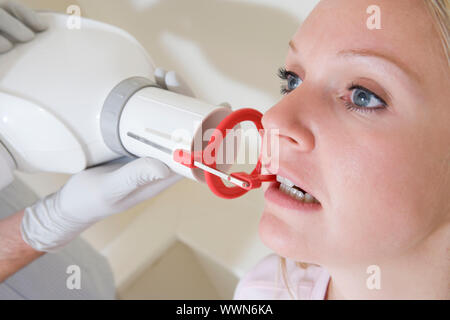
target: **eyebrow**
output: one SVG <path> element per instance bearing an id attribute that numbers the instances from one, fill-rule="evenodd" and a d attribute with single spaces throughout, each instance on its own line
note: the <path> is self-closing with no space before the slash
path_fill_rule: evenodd
<path id="1" fill-rule="evenodd" d="M 403 62 L 393 57 L 383 53 L 368 49 L 351 49 L 349 50 L 343 50 L 338 53 L 339 56 L 352 56 L 371 57 L 375 57 L 380 58 L 387 61 L 396 66 L 404 72 L 419 81 L 422 79 L 419 74 L 412 70 Z"/>
<path id="2" fill-rule="evenodd" d="M 338 53 L 338 55 L 345 56 L 354 56 L 371 57 L 369 56 L 380 58 L 389 62 L 395 65 L 405 73 L 411 76 L 415 79 L 420 82 L 421 78 L 419 74 L 410 69 L 406 64 L 401 61 L 383 53 L 368 49 L 352 49 L 348 50 L 343 50 Z M 292 40 L 289 41 L 289 46 L 294 52 L 298 52 L 297 48 Z"/>

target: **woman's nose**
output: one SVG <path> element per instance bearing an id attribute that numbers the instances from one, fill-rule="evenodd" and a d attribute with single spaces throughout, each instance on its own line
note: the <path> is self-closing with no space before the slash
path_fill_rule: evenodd
<path id="1" fill-rule="evenodd" d="M 308 114 L 304 108 L 302 108 L 301 103 L 297 103 L 295 97 L 286 97 L 275 105 L 264 114 L 262 120 L 263 127 L 267 131 L 275 130 L 276 134 L 278 136 L 280 144 L 287 144 L 293 148 L 303 152 L 308 152 L 314 149 L 315 142 L 313 134 L 308 126 Z M 269 136 L 274 134 L 272 131 Z"/>

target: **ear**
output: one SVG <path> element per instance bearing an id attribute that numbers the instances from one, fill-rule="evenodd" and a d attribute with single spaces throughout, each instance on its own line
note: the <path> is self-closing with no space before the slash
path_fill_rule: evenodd
<path id="1" fill-rule="evenodd" d="M 4 145 L 3 145 L 0 140 L 0 190 L 9 185 L 14 180 L 13 171 L 14 170 L 16 166 L 14 160 Z"/>

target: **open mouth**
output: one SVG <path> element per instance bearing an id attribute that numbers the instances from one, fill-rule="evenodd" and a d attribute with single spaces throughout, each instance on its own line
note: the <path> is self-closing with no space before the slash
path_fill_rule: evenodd
<path id="1" fill-rule="evenodd" d="M 286 178 L 279 175 L 277 175 L 277 181 L 279 184 L 278 189 L 282 192 L 294 199 L 300 202 L 307 203 L 316 204 L 320 204 L 320 202 L 312 195 L 293 183 L 293 182 Z"/>

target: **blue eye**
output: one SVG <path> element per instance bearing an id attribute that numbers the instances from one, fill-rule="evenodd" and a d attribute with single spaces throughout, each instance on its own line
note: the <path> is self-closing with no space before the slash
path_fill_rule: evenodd
<path id="1" fill-rule="evenodd" d="M 347 109 L 351 111 L 366 112 L 373 112 L 388 108 L 387 103 L 373 92 L 361 86 L 354 84 L 352 84 L 348 90 L 350 91 L 350 95 L 348 96 L 341 97 Z"/>
<path id="2" fill-rule="evenodd" d="M 283 80 L 284 83 L 281 86 L 281 91 L 280 89 L 281 94 L 287 94 L 295 89 L 303 82 L 295 73 L 288 71 L 284 68 L 279 68 L 278 73 L 278 77 Z"/>
<path id="3" fill-rule="evenodd" d="M 367 108 L 375 108 L 386 105 L 384 101 L 376 96 L 375 94 L 368 90 L 364 88 L 357 86 L 350 89 L 352 89 L 353 90 L 351 96 L 351 102 L 358 107 Z"/>

